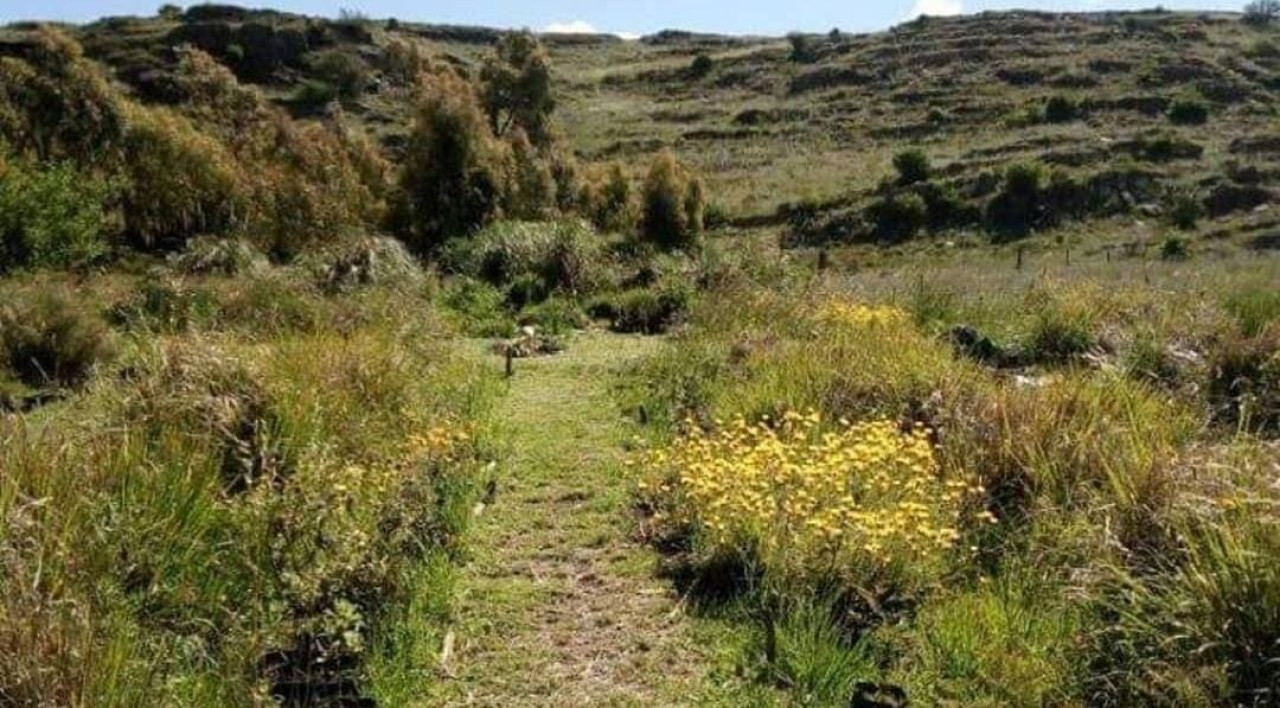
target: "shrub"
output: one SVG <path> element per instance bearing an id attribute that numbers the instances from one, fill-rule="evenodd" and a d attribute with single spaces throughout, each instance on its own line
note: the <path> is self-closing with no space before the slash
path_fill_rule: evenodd
<path id="1" fill-rule="evenodd" d="M 1209 121 L 1209 107 L 1204 101 L 1192 98 L 1183 98 L 1175 101 L 1171 104 L 1168 114 L 1170 120 L 1174 123 L 1180 125 L 1203 125 Z"/>
<path id="2" fill-rule="evenodd" d="M 535 220 L 548 218 L 556 208 L 557 187 L 551 168 L 538 153 L 522 129 L 517 128 L 512 131 L 508 140 L 511 147 L 512 161 L 512 179 L 505 198 L 505 213 L 514 219 Z"/>
<path id="3" fill-rule="evenodd" d="M 0 58 L 0 114 L 8 113 L 9 120 L 0 119 L 1 135 L 18 154 L 29 154 L 41 161 L 70 160 L 85 164 L 93 162 L 116 147 L 124 129 L 120 98 L 96 66 L 83 57 L 83 50 L 78 43 L 60 30 L 42 25 L 36 34 L 34 47 L 24 60 L 7 57 Z"/>
<path id="4" fill-rule="evenodd" d="M 388 42 L 382 54 L 383 70 L 390 79 L 400 86 L 411 87 L 418 83 L 420 76 L 431 69 L 432 63 L 425 49 L 417 42 L 399 37 L 395 37 Z"/>
<path id="5" fill-rule="evenodd" d="M 57 288 L 41 288 L 25 299 L 0 309 L 0 341 L 10 369 L 30 386 L 75 386 L 85 381 L 96 366 L 110 358 L 113 352 L 109 331 L 100 317 L 86 306 L 77 294 Z"/>
<path id="6" fill-rule="evenodd" d="M 923 150 L 911 149 L 896 154 L 893 159 L 894 166 L 898 173 L 898 184 L 904 186 L 911 185 L 928 180 L 932 174 L 932 168 L 928 156 Z"/>
<path id="7" fill-rule="evenodd" d="M 1080 112 L 1077 102 L 1066 96 L 1056 95 L 1049 98 L 1046 102 L 1044 110 L 1044 120 L 1049 123 L 1065 123 L 1073 121 L 1079 118 Z"/>
<path id="8" fill-rule="evenodd" d="M 1265 38 L 1261 38 L 1254 41 L 1247 50 L 1246 54 L 1254 58 L 1271 59 L 1275 59 L 1280 58 L 1280 46 L 1274 41 Z"/>
<path id="9" fill-rule="evenodd" d="M 523 31 L 505 34 L 485 61 L 481 71 L 482 101 L 490 121 L 490 127 L 495 135 L 502 136 L 515 127 L 522 128 L 534 145 L 545 146 L 551 142 L 550 119 L 556 105 L 552 89 L 550 57 L 532 32 Z"/>
<path id="10" fill-rule="evenodd" d="M 1075 356 L 1088 352 L 1094 345 L 1094 318 L 1086 303 L 1076 300 L 1049 296 L 1040 303 L 1026 343 L 1027 354 L 1032 360 L 1054 363 L 1062 363 Z"/>
<path id="11" fill-rule="evenodd" d="M 613 164 L 604 176 L 598 175 L 584 186 L 580 201 L 595 226 L 600 230 L 606 232 L 626 232 L 635 227 L 637 207 L 632 194 L 632 184 L 619 164 Z"/>
<path id="12" fill-rule="evenodd" d="M 1188 245 L 1185 239 L 1175 236 L 1169 236 L 1161 243 L 1161 258 L 1165 260 L 1185 260 L 1190 257 L 1190 253 Z"/>
<path id="13" fill-rule="evenodd" d="M 516 332 L 515 323 L 504 305 L 504 294 L 489 283 L 471 278 L 459 278 L 449 282 L 441 300 L 465 334 L 477 337 L 509 337 Z"/>
<path id="14" fill-rule="evenodd" d="M 560 298 L 553 298 L 524 309 L 517 318 L 520 326 L 534 326 L 539 333 L 554 336 L 562 336 L 587 327 L 590 323 L 582 308 L 576 301 Z"/>
<path id="15" fill-rule="evenodd" d="M 1193 192 L 1181 191 L 1172 194 L 1169 200 L 1168 215 L 1170 223 L 1180 230 L 1194 230 L 1203 213 L 1203 208 L 1200 201 Z"/>
<path id="16" fill-rule="evenodd" d="M 929 228 L 937 230 L 952 226 L 962 226 L 980 221 L 981 213 L 979 209 L 965 203 L 951 186 L 929 181 L 913 185 L 911 191 L 924 201 L 926 208 L 926 221 Z"/>
<path id="17" fill-rule="evenodd" d="M 308 58 L 308 63 L 312 71 L 323 81 L 334 88 L 341 99 L 352 100 L 362 96 L 372 81 L 372 74 L 361 58 L 350 51 L 336 50 L 321 51 Z"/>
<path id="18" fill-rule="evenodd" d="M 503 191 L 509 172 L 509 154 L 503 145 L 494 138 L 472 87 L 456 75 L 445 73 L 424 82 L 423 98 L 416 110 L 416 117 L 400 179 L 404 228 L 411 248 L 423 255 L 434 253 L 448 238 L 466 236 L 500 216 Z"/>
<path id="19" fill-rule="evenodd" d="M 266 257 L 246 241 L 241 239 L 207 236 L 194 238 L 188 241 L 183 252 L 172 257 L 172 263 L 181 272 L 189 274 L 212 274 L 229 276 L 251 274 L 262 271 L 269 265 Z"/>
<path id="20" fill-rule="evenodd" d="M 641 232 L 646 241 L 667 250 L 689 249 L 698 245 L 703 229 L 704 194 L 700 178 L 690 175 L 676 160 L 675 156 L 667 150 L 656 157 L 647 176 L 643 191 L 643 209 Z"/>
<path id="21" fill-rule="evenodd" d="M 418 262 L 401 242 L 390 238 L 374 236 L 355 238 L 319 252 L 310 258 L 310 268 L 322 290 L 329 293 L 349 291 L 364 287 L 375 286 L 404 293 L 423 282 L 423 273 Z"/>
<path id="22" fill-rule="evenodd" d="M 0 272 L 25 268 L 63 268 L 85 265 L 102 256 L 107 250 L 105 239 L 110 223 L 106 211 L 114 191 L 112 184 L 65 163 L 36 167 L 16 160 L 0 166 Z"/>
<path id="23" fill-rule="evenodd" d="M 592 308 L 594 315 L 611 317 L 614 331 L 625 333 L 635 333 L 653 335 L 664 333 L 682 321 L 688 311 L 690 298 L 688 291 L 679 287 L 668 287 L 659 289 L 635 289 L 622 293 L 607 303 L 607 308 L 598 304 Z"/>
<path id="24" fill-rule="evenodd" d="M 808 36 L 801 33 L 793 33 L 788 35 L 788 40 L 791 46 L 790 59 L 793 63 L 808 64 L 816 62 L 818 58 L 817 52 L 813 42 Z"/>
<path id="25" fill-rule="evenodd" d="M 278 260 L 289 261 L 313 246 L 333 241 L 378 221 L 383 213 L 382 193 L 386 188 L 382 175 L 385 165 L 369 143 L 360 137 L 338 114 L 322 122 L 282 123 L 277 126 L 275 155 L 262 164 L 253 159 L 249 166 L 258 168 L 254 177 L 255 211 L 247 232 L 258 240 L 262 248 Z"/>
<path id="26" fill-rule="evenodd" d="M 927 224 L 929 215 L 926 203 L 919 195 L 910 192 L 890 194 L 876 201 L 867 208 L 867 215 L 874 225 L 876 235 L 882 240 L 895 243 L 911 239 Z"/>
<path id="27" fill-rule="evenodd" d="M 180 248 L 191 236 L 230 233 L 247 215 L 251 197 L 239 174 L 240 166 L 221 142 L 198 129 L 191 121 L 166 109 L 137 108 L 130 113 L 130 128 L 126 135 L 124 157 L 127 179 L 123 202 L 125 229 L 135 245 L 147 248 Z"/>
<path id="28" fill-rule="evenodd" d="M 503 221 L 478 232 L 473 238 L 454 240 L 441 254 L 444 265 L 455 272 L 484 280 L 495 285 L 509 284 L 524 276 L 533 276 L 543 283 L 546 290 L 578 294 L 591 292 L 604 282 L 601 241 L 585 224 L 575 221 L 540 223 Z"/>
<path id="29" fill-rule="evenodd" d="M 689 69 L 690 76 L 696 79 L 703 78 L 707 76 L 714 70 L 715 64 L 713 59 L 708 54 L 698 54 L 693 60 Z"/>
<path id="30" fill-rule="evenodd" d="M 304 79 L 298 86 L 293 95 L 292 100 L 294 104 L 302 110 L 310 112 L 318 111 L 335 101 L 339 100 L 338 90 L 330 83 L 314 79 Z"/>
<path id="31" fill-rule="evenodd" d="M 987 207 L 987 220 L 989 225 L 998 232 L 1014 235 L 1024 234 L 1039 225 L 1042 214 L 1042 185 L 1044 173 L 1040 166 L 1032 164 L 1016 164 L 1007 169 L 1002 191 L 994 197 Z"/>

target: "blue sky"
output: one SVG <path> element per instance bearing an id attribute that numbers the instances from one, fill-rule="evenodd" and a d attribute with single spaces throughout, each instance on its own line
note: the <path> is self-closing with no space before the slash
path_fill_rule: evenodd
<path id="1" fill-rule="evenodd" d="M 345 6 L 373 17 L 395 17 L 408 20 L 545 29 L 589 29 L 628 34 L 641 34 L 671 28 L 739 33 L 782 34 L 792 30 L 823 31 L 836 27 L 849 31 L 881 30 L 922 12 L 938 15 L 1014 8 L 1060 10 L 1137 9 L 1154 6 L 1156 0 L 916 0 L 878 0 L 864 3 L 853 0 L 697 0 L 393 0 L 261 0 L 233 3 L 269 7 L 310 14 L 332 16 Z M 163 0 L 0 0 L 0 23 L 21 19 L 51 19 L 81 22 L 108 15 L 152 14 Z M 1244 1 L 1162 0 L 1170 9 L 1239 9 Z"/>

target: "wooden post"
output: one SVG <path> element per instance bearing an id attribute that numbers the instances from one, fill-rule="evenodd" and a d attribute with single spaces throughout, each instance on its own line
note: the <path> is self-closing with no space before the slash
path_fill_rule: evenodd
<path id="1" fill-rule="evenodd" d="M 1017 250 L 1017 257 L 1016 270 L 1022 270 L 1024 266 L 1024 256 L 1025 246 L 1019 246 Z"/>
<path id="2" fill-rule="evenodd" d="M 817 265 L 817 269 L 819 273 L 824 273 L 830 268 L 830 255 L 828 249 L 824 247 L 819 251 Z"/>
<path id="3" fill-rule="evenodd" d="M 514 375 L 514 348 L 509 345 L 505 349 L 505 374 L 507 378 L 512 378 Z"/>
<path id="4" fill-rule="evenodd" d="M 1065 262 L 1068 267 L 1071 263 L 1071 253 L 1070 248 L 1068 245 L 1065 249 Z"/>

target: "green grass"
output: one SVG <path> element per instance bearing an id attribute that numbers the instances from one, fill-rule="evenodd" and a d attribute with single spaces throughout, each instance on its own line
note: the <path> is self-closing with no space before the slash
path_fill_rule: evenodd
<path id="1" fill-rule="evenodd" d="M 629 486 L 622 469 L 624 447 L 632 431 L 612 397 L 611 383 L 622 368 L 662 346 L 656 339 L 585 333 L 563 355 L 519 361 L 497 415 L 507 450 L 501 462 L 496 499 L 482 511 L 471 538 L 471 560 L 456 581 L 459 599 L 454 625 L 455 654 L 438 670 L 444 677 L 430 701 L 471 701 L 507 705 L 583 704 L 600 705 L 684 705 L 733 704 L 712 678 L 717 660 L 703 638 L 718 631 L 687 619 L 674 592 L 652 576 L 656 555 L 631 539 Z M 497 376 L 499 360 L 489 363 Z"/>

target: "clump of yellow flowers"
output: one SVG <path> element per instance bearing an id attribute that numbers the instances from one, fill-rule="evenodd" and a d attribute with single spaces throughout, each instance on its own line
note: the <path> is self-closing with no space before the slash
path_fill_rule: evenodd
<path id="1" fill-rule="evenodd" d="M 431 426 L 423 432 L 410 435 L 406 443 L 402 456 L 409 463 L 425 460 L 439 460 L 448 459 L 471 439 L 471 434 L 465 427 L 448 424 Z"/>
<path id="2" fill-rule="evenodd" d="M 896 307 L 871 305 L 843 300 L 831 300 L 822 307 L 819 313 L 819 320 L 829 324 L 845 325 L 862 328 L 898 326 L 909 322 L 910 316 L 904 311 Z"/>
<path id="3" fill-rule="evenodd" d="M 862 576 L 892 569 L 908 572 L 935 567 L 958 546 L 962 516 L 981 489 L 972 479 L 945 479 L 935 458 L 927 430 L 919 426 L 906 431 L 894 420 L 825 424 L 819 412 L 789 413 L 778 421 L 766 420 L 753 424 L 740 418 L 709 433 L 696 430 L 664 449 L 646 452 L 640 462 L 640 493 L 658 512 L 657 523 L 674 523 L 695 529 L 712 550 L 729 551 L 748 549 L 773 570 L 791 574 L 828 574 Z"/>

